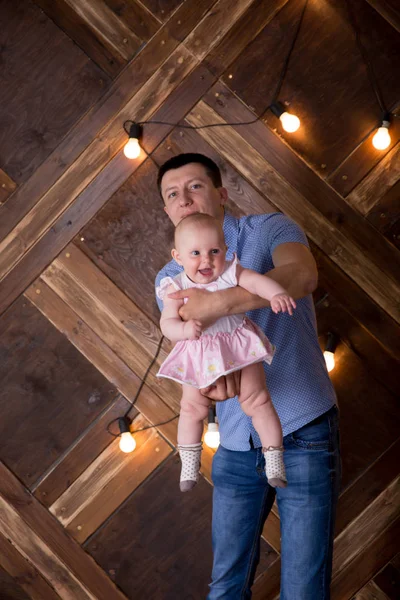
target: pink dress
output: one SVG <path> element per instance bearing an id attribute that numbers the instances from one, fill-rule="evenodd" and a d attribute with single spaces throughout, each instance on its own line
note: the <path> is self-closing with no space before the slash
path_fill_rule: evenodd
<path id="1" fill-rule="evenodd" d="M 204 331 L 198 340 L 179 340 L 158 371 L 157 376 L 171 379 L 200 389 L 206 387 L 216 381 L 219 377 L 241 369 L 251 364 L 264 361 L 270 365 L 275 352 L 275 348 L 258 326 L 243 314 L 225 316 L 219 319 L 210 327 Z M 163 300 L 167 290 L 172 285 L 177 291 L 195 287 L 207 290 L 211 292 L 237 286 L 236 269 L 238 262 L 236 257 L 230 262 L 226 262 L 226 267 L 223 273 L 216 281 L 206 284 L 195 284 L 183 272 L 173 278 L 167 277 L 162 279 L 156 290 L 158 297 Z"/>

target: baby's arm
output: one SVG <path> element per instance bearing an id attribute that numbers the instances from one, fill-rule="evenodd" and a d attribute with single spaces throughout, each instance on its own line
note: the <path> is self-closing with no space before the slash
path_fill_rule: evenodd
<path id="1" fill-rule="evenodd" d="M 293 308 L 297 308 L 294 299 L 289 296 L 287 291 L 277 282 L 265 275 L 260 274 L 252 270 L 243 268 L 239 264 L 237 267 L 237 282 L 239 286 L 244 288 L 249 292 L 270 301 L 271 308 L 275 313 L 287 311 L 291 316 L 293 313 Z"/>
<path id="2" fill-rule="evenodd" d="M 181 340 L 188 339 L 198 339 L 201 334 L 201 322 L 192 319 L 185 322 L 179 317 L 179 308 L 184 304 L 183 300 L 179 299 L 178 300 L 169 298 L 168 294 L 176 291 L 172 285 L 166 290 L 164 301 L 164 307 L 161 315 L 160 324 L 161 330 L 163 334 L 174 343 Z"/>

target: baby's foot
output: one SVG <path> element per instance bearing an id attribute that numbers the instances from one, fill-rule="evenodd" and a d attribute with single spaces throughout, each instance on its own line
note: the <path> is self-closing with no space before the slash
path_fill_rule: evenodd
<path id="1" fill-rule="evenodd" d="M 273 447 L 271 446 L 267 448 L 263 448 L 263 452 L 265 460 L 265 470 L 269 485 L 273 487 L 281 487 L 283 488 L 287 486 L 287 482 L 284 462 L 283 459 L 283 455 L 284 447 Z"/>
<path id="2" fill-rule="evenodd" d="M 202 442 L 196 444 L 182 445 L 178 445 L 178 448 L 182 464 L 180 479 L 180 490 L 183 492 L 189 491 L 197 484 L 199 477 L 199 473 L 201 462 L 201 458 Z"/>

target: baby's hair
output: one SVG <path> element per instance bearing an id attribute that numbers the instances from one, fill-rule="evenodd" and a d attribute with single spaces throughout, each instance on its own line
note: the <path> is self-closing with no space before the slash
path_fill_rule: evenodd
<path id="1" fill-rule="evenodd" d="M 220 234 L 222 239 L 224 239 L 224 234 L 221 222 L 216 218 L 210 215 L 202 213 L 194 213 L 182 219 L 178 224 L 175 229 L 174 241 L 176 246 L 178 236 L 187 228 L 192 225 L 198 224 L 203 226 L 207 226 L 216 229 Z"/>

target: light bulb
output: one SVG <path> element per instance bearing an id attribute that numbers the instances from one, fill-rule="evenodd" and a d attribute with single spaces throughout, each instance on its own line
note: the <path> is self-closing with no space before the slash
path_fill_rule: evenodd
<path id="1" fill-rule="evenodd" d="M 207 446 L 211 448 L 216 448 L 219 446 L 220 440 L 220 435 L 218 429 L 218 425 L 214 422 L 212 422 L 208 424 L 208 429 L 204 437 L 204 441 Z"/>
<path id="2" fill-rule="evenodd" d="M 123 150 L 126 157 L 130 159 L 134 159 L 139 157 L 140 153 L 140 147 L 139 142 L 137 138 L 130 138 L 126 144 L 125 145 Z"/>
<path id="3" fill-rule="evenodd" d="M 129 453 L 135 450 L 136 446 L 136 442 L 130 432 L 123 432 L 120 437 L 119 447 L 121 451 L 125 453 Z"/>
<path id="4" fill-rule="evenodd" d="M 379 150 L 385 150 L 389 146 L 391 142 L 391 138 L 388 129 L 389 123 L 387 126 L 382 124 L 382 125 L 378 130 L 373 137 L 372 142 L 374 147 Z"/>
<path id="5" fill-rule="evenodd" d="M 323 353 L 327 368 L 328 372 L 330 372 L 334 369 L 335 365 L 335 362 L 334 353 L 330 351 L 325 350 L 324 353 Z"/>
<path id="6" fill-rule="evenodd" d="M 279 117 L 282 124 L 283 129 L 287 132 L 291 132 L 290 133 L 294 132 L 298 130 L 300 126 L 300 121 L 298 117 L 287 112 L 283 112 Z"/>

